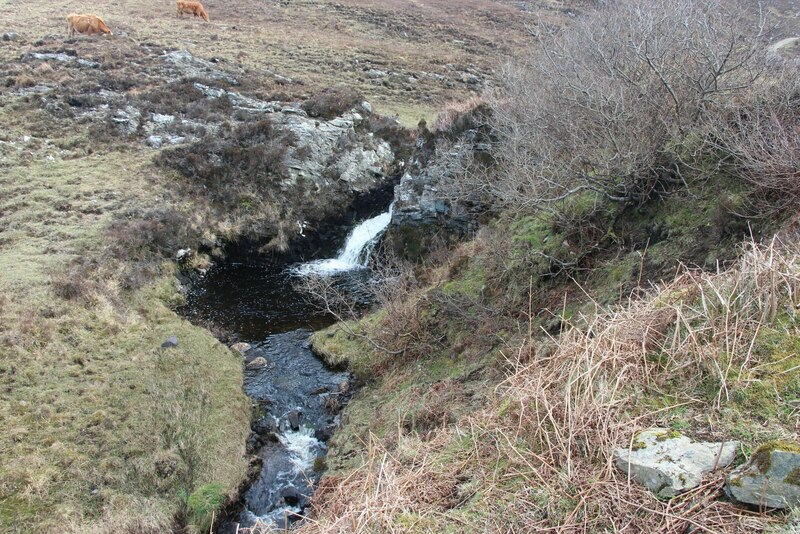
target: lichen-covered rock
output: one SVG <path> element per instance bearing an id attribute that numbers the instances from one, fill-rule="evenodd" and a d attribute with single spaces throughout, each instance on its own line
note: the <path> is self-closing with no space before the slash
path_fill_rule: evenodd
<path id="1" fill-rule="evenodd" d="M 311 180 L 318 189 L 327 189 L 339 183 L 349 190 L 359 192 L 369 191 L 386 180 L 386 175 L 394 160 L 394 155 L 388 143 L 365 133 L 356 131 L 357 122 L 362 118 L 355 110 L 328 121 L 310 118 L 304 113 L 290 113 L 282 111 L 271 115 L 273 123 L 277 129 L 291 132 L 296 141 L 287 153 L 285 163 L 288 170 L 288 177 L 283 185 L 286 189 L 301 180 Z"/>
<path id="2" fill-rule="evenodd" d="M 653 428 L 637 432 L 631 447 L 619 448 L 614 451 L 615 464 L 622 471 L 630 474 L 631 479 L 645 486 L 658 496 L 664 498 L 669 498 L 699 485 L 704 474 L 729 465 L 734 459 L 739 443 L 735 441 L 718 443 L 696 442 L 676 431 L 660 428 Z"/>
<path id="3" fill-rule="evenodd" d="M 800 444 L 777 441 L 765 444 L 759 447 L 748 462 L 732 472 L 726 480 L 725 490 L 729 497 L 739 502 L 761 507 L 782 509 L 800 506 Z"/>
<path id="4" fill-rule="evenodd" d="M 229 73 L 216 67 L 215 63 L 201 59 L 196 57 L 186 50 L 175 50 L 177 51 L 166 52 L 163 56 L 164 62 L 167 67 L 167 79 L 171 81 L 182 78 L 191 78 L 208 79 L 218 81 L 223 81 L 231 85 L 238 85 L 237 79 Z"/>
<path id="5" fill-rule="evenodd" d="M 142 113 L 136 108 L 128 104 L 124 109 L 117 109 L 111 120 L 121 132 L 127 135 L 132 135 L 138 130 Z"/>

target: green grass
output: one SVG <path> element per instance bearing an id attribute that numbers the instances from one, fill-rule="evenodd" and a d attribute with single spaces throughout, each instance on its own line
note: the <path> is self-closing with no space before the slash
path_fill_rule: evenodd
<path id="1" fill-rule="evenodd" d="M 434 124 L 438 115 L 439 105 L 427 105 L 410 102 L 402 102 L 377 100 L 374 112 L 387 116 L 396 116 L 399 121 L 404 127 L 412 129 L 416 128 L 420 121 L 424 120 L 429 126 Z"/>
<path id="2" fill-rule="evenodd" d="M 184 506 L 179 491 L 193 492 L 197 487 L 214 481 L 225 496 L 233 494 L 247 471 L 243 444 L 249 429 L 248 407 L 242 391 L 241 361 L 207 332 L 188 324 L 168 308 L 180 302 L 170 265 L 156 268 L 158 275 L 138 291 L 123 291 L 119 275 L 127 259 L 103 256 L 107 226 L 129 209 L 146 206 L 169 183 L 152 168 L 151 153 L 143 151 L 62 151 L 25 128 L 37 126 L 0 108 L 0 117 L 9 119 L 4 138 L 26 146 L 10 153 L 12 163 L 0 176 L 0 210 L 3 214 L 0 237 L 0 385 L 9 394 L 1 395 L 0 412 L 4 430 L 0 435 L 0 530 L 72 530 L 81 531 L 169 527 Z M 57 295 L 56 284 L 72 261 L 100 259 L 100 264 L 73 282 L 88 284 L 79 299 L 67 300 Z M 180 347 L 163 351 L 158 347 L 171 334 L 179 337 Z M 61 138 L 81 137 L 87 132 L 80 126 Z M 53 136 L 61 132 L 54 123 Z"/>

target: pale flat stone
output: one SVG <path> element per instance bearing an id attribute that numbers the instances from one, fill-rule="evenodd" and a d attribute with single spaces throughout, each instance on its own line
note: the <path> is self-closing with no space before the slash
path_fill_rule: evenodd
<path id="1" fill-rule="evenodd" d="M 250 369 L 259 368 L 264 367 L 268 365 L 268 361 L 263 357 L 257 357 L 247 363 L 246 367 Z"/>
<path id="2" fill-rule="evenodd" d="M 740 442 L 732 441 L 720 443 L 696 442 L 671 429 L 652 428 L 637 433 L 631 448 L 619 448 L 614 451 L 615 465 L 625 473 L 630 473 L 631 479 L 645 486 L 659 497 L 668 498 L 698 486 L 704 474 L 729 465 L 735 457 Z"/>
<path id="3" fill-rule="evenodd" d="M 243 342 L 238 342 L 231 345 L 231 349 L 240 353 L 243 354 L 249 350 L 251 349 L 251 345 L 247 343 Z"/>

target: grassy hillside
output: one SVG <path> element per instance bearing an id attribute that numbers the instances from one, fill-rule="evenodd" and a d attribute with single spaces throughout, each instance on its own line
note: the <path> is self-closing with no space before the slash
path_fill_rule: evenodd
<path id="1" fill-rule="evenodd" d="M 147 147 L 140 133 L 126 139 L 110 121 L 96 120 L 91 112 L 121 94 L 147 112 L 176 113 L 190 119 L 224 118 L 230 110 L 197 104 L 186 80 L 170 78 L 161 57 L 165 50 L 186 49 L 239 79 L 238 91 L 263 99 L 297 100 L 342 83 L 356 89 L 382 114 L 397 115 L 406 126 L 431 117 L 442 104 L 483 90 L 498 59 L 529 41 L 525 23 L 540 14 L 551 23 L 566 20 L 561 5 L 546 3 L 529 12 L 509 3 L 481 0 L 466 2 L 316 2 L 206 1 L 212 22 L 176 18 L 174 4 L 168 1 L 75 3 L 2 1 L 0 31 L 18 34 L 0 46 L 0 243 L 0 404 L 0 530 L 15 532 L 163 532 L 181 524 L 206 531 L 214 509 L 235 491 L 248 470 L 244 450 L 250 411 L 241 389 L 241 360 L 202 329 L 191 326 L 171 311 L 183 299 L 175 285 L 174 253 L 181 247 L 204 245 L 209 251 L 244 234 L 269 239 L 280 218 L 280 205 L 266 205 L 257 190 L 215 203 L 187 177 L 158 161 L 163 150 Z M 112 28 L 114 36 L 66 38 L 66 13 L 94 11 Z M 67 59 L 32 59 L 31 53 L 66 54 Z M 161 342 L 174 334 L 180 346 L 162 350 Z M 209 257 L 199 256 L 198 266 L 206 266 Z"/>
<path id="2" fill-rule="evenodd" d="M 103 255 L 108 243 L 107 227 L 122 211 L 148 203 L 164 192 L 165 182 L 156 179 L 143 151 L 75 153 L 54 143 L 71 143 L 69 138 L 48 139 L 29 129 L 30 123 L 4 110 L 4 172 L 0 182 L 3 193 L 0 250 L 2 297 L 0 311 L 2 410 L 3 419 L 0 518 L 4 529 L 76 530 L 156 529 L 173 522 L 181 494 L 213 481 L 220 483 L 224 495 L 234 490 L 246 469 L 243 452 L 249 414 L 242 390 L 239 359 L 208 334 L 185 323 L 168 308 L 181 298 L 167 268 L 142 291 L 127 294 L 122 286 L 125 259 Z M 77 274 L 65 270 L 76 261 L 103 261 Z M 178 335 L 180 347 L 162 351 L 160 344 L 169 336 Z M 107 276 L 88 276 L 102 269 Z M 72 150 L 86 150 L 80 142 Z M 70 133 L 80 140 L 80 130 Z"/>
<path id="3" fill-rule="evenodd" d="M 535 263 L 506 270 L 514 258 L 524 259 L 532 233 L 526 221 L 484 229 L 476 239 L 447 254 L 447 261 L 417 268 L 412 291 L 397 293 L 389 308 L 314 335 L 315 349 L 332 363 L 348 363 L 366 384 L 343 413 L 343 426 L 332 439 L 329 469 L 316 498 L 312 520 L 303 532 L 376 531 L 422 532 L 527 531 L 599 532 L 627 528 L 660 532 L 696 525 L 713 532 L 771 531 L 784 525 L 791 516 L 751 511 L 720 499 L 725 471 L 712 474 L 701 487 L 671 500 L 659 500 L 613 467 L 612 449 L 629 444 L 638 430 L 656 425 L 702 440 L 741 440 L 737 464 L 744 462 L 763 442 L 797 439 L 795 399 L 800 387 L 794 350 L 799 337 L 795 290 L 800 279 L 795 230 L 783 233 L 780 240 L 736 246 L 737 239 L 718 240 L 713 248 L 703 244 L 703 236 L 713 231 L 714 221 L 694 204 L 692 221 L 648 251 L 593 256 L 591 269 L 537 281 Z M 665 213 L 679 213 L 689 198 L 679 195 L 664 202 L 639 222 L 649 227 Z M 739 258 L 719 270 L 681 267 L 699 256 Z M 551 230 L 541 230 L 546 242 L 557 239 Z"/>
<path id="4" fill-rule="evenodd" d="M 382 115 L 397 114 L 411 127 L 422 118 L 431 118 L 444 101 L 462 99 L 491 79 L 499 58 L 507 57 L 530 41 L 525 23 L 535 24 L 539 15 L 546 24 L 567 21 L 566 10 L 581 7 L 548 1 L 531 6 L 491 0 L 413 2 L 402 0 L 382 2 L 360 0 L 330 1 L 296 0 L 289 2 L 245 0 L 230 2 L 212 0 L 204 2 L 210 17 L 210 24 L 188 18 L 176 19 L 174 2 L 147 0 L 143 2 L 99 2 L 83 5 L 72 2 L 34 3 L 6 0 L 7 17 L 3 30 L 14 30 L 29 45 L 37 40 L 65 36 L 67 12 L 93 12 L 102 17 L 115 34 L 108 42 L 131 42 L 169 48 L 184 48 L 201 57 L 215 58 L 250 69 L 261 78 L 263 90 L 275 89 L 296 97 L 342 83 L 361 91 Z M 79 50 L 86 38 L 75 41 Z"/>
<path id="5" fill-rule="evenodd" d="M 715 532 L 769 531 L 788 520 L 782 514 L 761 514 L 718 500 L 724 473 L 712 476 L 703 486 L 671 501 L 660 501 L 616 470 L 611 461 L 612 448 L 631 442 L 637 429 L 657 424 L 702 439 L 741 438 L 740 462 L 760 444 L 775 438 L 793 438 L 795 421 L 792 404 L 799 383 L 789 376 L 797 362 L 780 348 L 796 343 L 798 332 L 791 304 L 781 300 L 775 316 L 761 318 L 766 302 L 792 291 L 797 282 L 796 257 L 756 247 L 746 253 L 741 265 L 717 276 L 683 276 L 624 306 L 601 309 L 578 324 L 566 326 L 556 342 L 539 335 L 511 339 L 479 358 L 453 354 L 421 358 L 380 375 L 348 409 L 344 431 L 337 436 L 332 464 L 337 468 L 323 485 L 309 532 L 335 532 L 347 527 L 360 531 L 445 532 L 557 530 L 571 532 L 601 532 L 624 526 L 665 532 L 695 524 Z M 775 286 L 754 294 L 733 287 L 781 272 Z M 699 310 L 704 293 L 723 292 L 730 298 L 706 313 Z M 736 329 L 718 322 L 729 312 L 739 323 Z M 733 301 L 747 298 L 747 304 L 739 309 Z"/>

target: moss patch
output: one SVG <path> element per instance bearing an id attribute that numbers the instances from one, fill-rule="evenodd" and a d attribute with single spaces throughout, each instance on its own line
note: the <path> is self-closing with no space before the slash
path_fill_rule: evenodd
<path id="1" fill-rule="evenodd" d="M 679 431 L 672 429 L 659 434 L 655 437 L 657 442 L 662 442 L 667 440 L 681 437 L 683 435 Z"/>
<path id="2" fill-rule="evenodd" d="M 772 453 L 776 451 L 783 451 L 795 453 L 800 453 L 800 445 L 792 442 L 780 440 L 777 440 L 763 444 L 756 449 L 751 457 L 751 461 L 759 470 L 762 474 L 768 472 L 771 467 Z"/>

